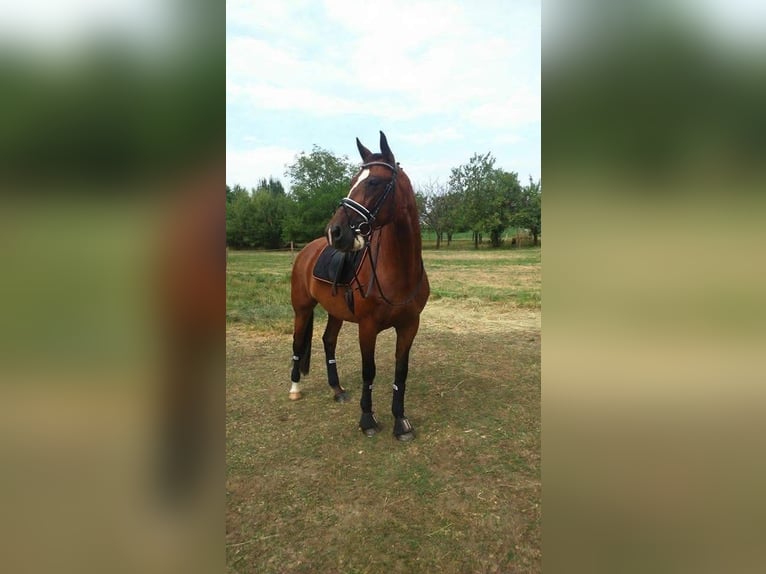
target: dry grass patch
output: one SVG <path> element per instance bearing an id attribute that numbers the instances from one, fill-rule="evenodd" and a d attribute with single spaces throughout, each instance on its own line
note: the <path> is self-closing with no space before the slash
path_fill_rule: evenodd
<path id="1" fill-rule="evenodd" d="M 441 299 L 429 303 L 422 316 L 421 329 L 428 331 L 439 330 L 468 335 L 472 333 L 479 335 L 493 334 L 498 335 L 506 334 L 510 336 L 516 332 L 536 332 L 540 330 L 541 324 L 541 314 L 539 310 L 531 309 L 519 309 L 509 304 L 489 305 L 481 299 L 470 299 L 455 301 L 447 299 Z"/>
<path id="2" fill-rule="evenodd" d="M 442 573 L 539 572 L 541 568 L 540 519 L 540 307 L 519 307 L 514 300 L 492 301 L 460 262 L 475 254 L 441 255 L 479 295 L 460 299 L 434 297 L 423 313 L 420 332 L 412 350 L 407 390 L 407 413 L 418 432 L 415 441 L 404 445 L 392 438 L 391 391 L 395 335 L 391 330 L 378 337 L 376 390 L 372 399 L 384 432 L 370 440 L 358 431 L 361 366 L 355 324 L 343 325 L 337 351 L 340 382 L 351 392 L 351 403 L 335 405 L 326 381 L 321 341 L 324 319 L 316 317 L 311 374 L 304 379 L 305 399 L 295 402 L 288 401 L 291 343 L 288 326 L 276 322 L 277 329 L 241 318 L 258 315 L 243 301 L 231 302 L 240 319 L 229 324 L 227 334 L 227 563 L 230 572 L 286 573 L 313 572 L 363 573 L 432 572 Z M 510 266 L 499 265 L 480 271 L 480 281 L 493 288 L 491 274 Z M 436 290 L 443 286 L 444 274 L 436 265 L 430 281 Z"/>
<path id="3" fill-rule="evenodd" d="M 487 271 L 471 269 L 443 269 L 429 270 L 429 279 L 437 285 L 445 281 L 454 281 L 472 287 L 495 287 L 507 285 L 514 285 L 539 288 L 540 284 L 539 267 L 525 265 L 523 266 L 500 266 Z"/>

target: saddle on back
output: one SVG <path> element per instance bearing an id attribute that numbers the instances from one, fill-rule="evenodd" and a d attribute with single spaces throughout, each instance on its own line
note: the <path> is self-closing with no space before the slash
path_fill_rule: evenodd
<path id="1" fill-rule="evenodd" d="M 313 270 L 313 276 L 317 279 L 332 284 L 333 286 L 340 285 L 346 286 L 351 284 L 363 261 L 367 252 L 367 249 L 351 252 L 341 252 L 328 245 L 322 252 L 317 261 Z"/>
<path id="2" fill-rule="evenodd" d="M 353 252 L 341 252 L 328 245 L 319 256 L 313 270 L 314 278 L 332 285 L 334 296 L 338 285 L 350 286 L 364 261 L 368 248 Z M 353 290 L 347 288 L 345 294 L 346 303 L 353 314 L 354 311 L 354 301 Z"/>

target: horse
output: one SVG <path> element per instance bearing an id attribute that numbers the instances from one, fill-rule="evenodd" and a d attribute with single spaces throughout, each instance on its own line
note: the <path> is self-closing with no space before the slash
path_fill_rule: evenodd
<path id="1" fill-rule="evenodd" d="M 380 136 L 380 153 L 373 153 L 356 138 L 356 144 L 362 160 L 360 170 L 352 179 L 347 197 L 343 198 L 326 226 L 325 236 L 308 243 L 296 256 L 291 275 L 291 301 L 294 312 L 293 355 L 289 399 L 301 399 L 300 376 L 309 372 L 315 306 L 319 303 L 328 312 L 328 321 L 322 338 L 326 360 L 328 381 L 337 402 L 348 402 L 348 394 L 339 382 L 335 354 L 337 338 L 344 321 L 357 323 L 362 362 L 362 382 L 360 430 L 367 436 L 373 436 L 382 430 L 372 408 L 373 383 L 376 375 L 375 350 L 378 333 L 393 327 L 396 333 L 395 372 L 391 410 L 394 418 L 393 435 L 402 442 L 414 439 L 414 427 L 405 415 L 404 404 L 410 350 L 419 327 L 420 317 L 430 295 L 430 286 L 423 262 L 419 214 L 410 180 L 396 161 L 382 130 Z M 315 278 L 313 272 L 320 255 L 328 245 L 340 252 L 357 252 L 362 261 L 342 295 L 337 286 Z"/>

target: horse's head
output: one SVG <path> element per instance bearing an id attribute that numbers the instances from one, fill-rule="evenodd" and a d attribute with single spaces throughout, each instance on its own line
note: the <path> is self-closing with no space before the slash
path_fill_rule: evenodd
<path id="1" fill-rule="evenodd" d="M 392 221 L 394 216 L 394 198 L 397 183 L 396 179 L 398 170 L 394 156 L 388 145 L 385 134 L 380 131 L 380 145 L 381 153 L 372 153 L 357 138 L 356 142 L 363 162 L 360 172 L 352 179 L 350 190 L 346 198 L 342 199 L 338 208 L 328 224 L 326 233 L 329 244 L 341 251 L 356 251 L 364 248 L 373 230 L 383 226 Z"/>

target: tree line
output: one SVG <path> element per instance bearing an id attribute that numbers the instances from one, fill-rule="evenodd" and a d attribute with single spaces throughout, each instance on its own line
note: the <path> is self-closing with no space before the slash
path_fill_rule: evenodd
<path id="1" fill-rule="evenodd" d="M 315 145 L 310 153 L 302 152 L 286 169 L 285 174 L 293 184 L 288 194 L 279 180 L 272 177 L 261 179 L 256 187 L 249 190 L 239 185 L 226 186 L 226 222 L 227 246 L 234 248 L 280 248 L 292 243 L 303 244 L 323 235 L 325 226 L 341 198 L 347 194 L 350 180 L 358 170 L 358 165 L 345 156 L 337 156 L 331 152 Z M 431 181 L 415 189 L 423 228 L 435 232 L 437 249 L 445 239 L 449 245 L 454 233 L 470 231 L 476 248 L 485 236 L 492 247 L 499 247 L 507 230 L 513 228 L 529 230 L 536 245 L 541 232 L 541 184 L 530 179 L 527 185 L 521 185 L 516 172 L 509 172 L 496 167 L 496 160 L 491 153 L 473 155 L 468 162 L 452 169 L 448 182 Z"/>

